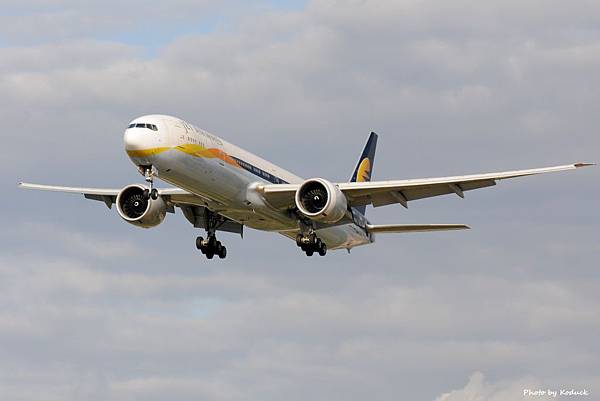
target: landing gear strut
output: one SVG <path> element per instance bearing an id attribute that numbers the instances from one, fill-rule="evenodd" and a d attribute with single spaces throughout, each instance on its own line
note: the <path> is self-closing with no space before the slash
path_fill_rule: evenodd
<path id="1" fill-rule="evenodd" d="M 196 246 L 208 259 L 212 259 L 216 255 L 218 255 L 220 259 L 224 259 L 227 254 L 227 249 L 221 242 L 216 239 L 216 235 L 215 233 L 219 226 L 221 226 L 225 220 L 223 217 L 216 213 L 211 212 L 207 209 L 205 212 L 205 225 L 207 232 L 207 238 L 205 239 L 201 236 L 196 237 Z"/>
<path id="2" fill-rule="evenodd" d="M 148 183 L 149 189 L 145 189 L 143 194 L 145 199 L 150 199 L 156 200 L 158 197 L 158 190 L 153 187 L 153 171 L 152 166 L 141 166 L 140 168 L 142 171 L 146 181 Z"/>
<path id="3" fill-rule="evenodd" d="M 296 242 L 299 247 L 305 252 L 307 256 L 312 256 L 316 252 L 321 256 L 325 256 L 327 252 L 327 246 L 320 238 L 319 239 L 313 231 L 308 234 L 299 233 L 296 238 Z"/>

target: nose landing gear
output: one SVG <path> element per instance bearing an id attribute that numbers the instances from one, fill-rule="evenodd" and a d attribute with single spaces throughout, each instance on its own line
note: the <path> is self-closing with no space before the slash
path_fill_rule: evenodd
<path id="1" fill-rule="evenodd" d="M 309 234 L 305 234 L 299 233 L 296 238 L 296 242 L 299 247 L 305 252 L 307 256 L 312 256 L 316 252 L 321 256 L 325 256 L 327 252 L 327 245 L 320 238 L 319 239 L 313 231 Z"/>
<path id="2" fill-rule="evenodd" d="M 147 200 L 151 199 L 155 200 L 158 199 L 158 190 L 153 187 L 153 171 L 152 166 L 140 166 L 146 181 L 149 185 L 149 189 L 145 189 L 143 193 L 145 199 Z"/>

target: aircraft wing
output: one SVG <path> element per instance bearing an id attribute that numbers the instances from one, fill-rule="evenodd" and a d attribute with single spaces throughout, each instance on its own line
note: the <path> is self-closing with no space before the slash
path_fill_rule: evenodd
<path id="1" fill-rule="evenodd" d="M 206 205 L 214 202 L 179 188 L 157 188 L 159 195 L 163 196 L 167 202 L 167 212 L 174 213 L 174 206 L 180 207 L 187 220 L 196 227 L 202 229 L 205 225 L 205 211 Z M 59 192 L 82 194 L 85 198 L 104 202 L 109 209 L 113 206 L 121 189 L 56 186 L 26 183 L 22 182 L 18 184 L 20 188 Z M 226 221 L 222 224 L 218 230 L 222 231 L 226 231 L 243 234 L 243 226 L 236 222 L 226 218 Z"/>
<path id="2" fill-rule="evenodd" d="M 121 189 L 94 188 L 80 187 L 54 186 L 21 182 L 17 185 L 21 188 L 68 193 L 75 193 L 84 195 L 85 198 L 95 200 L 104 201 L 107 205 L 110 208 L 115 201 L 117 196 Z M 200 199 L 199 197 L 180 188 L 165 188 L 163 189 L 158 189 L 160 195 L 168 196 L 173 203 L 185 202 L 195 204 L 193 197 Z"/>
<path id="3" fill-rule="evenodd" d="M 463 198 L 465 191 L 487 187 L 495 185 L 497 181 L 506 179 L 545 173 L 571 170 L 586 166 L 593 165 L 588 163 L 575 163 L 571 164 L 551 167 L 490 173 L 434 178 L 385 181 L 357 182 L 345 182 L 336 184 L 345 195 L 351 206 L 370 205 L 377 207 L 395 203 L 399 203 L 406 207 L 410 201 L 453 193 Z M 301 184 L 275 184 L 271 185 L 264 185 L 261 189 L 267 201 L 276 207 L 293 207 L 295 193 Z"/>

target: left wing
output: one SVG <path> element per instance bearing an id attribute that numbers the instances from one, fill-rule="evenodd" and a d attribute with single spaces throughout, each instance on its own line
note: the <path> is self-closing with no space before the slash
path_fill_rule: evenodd
<path id="1" fill-rule="evenodd" d="M 552 172 L 572 170 L 582 167 L 593 165 L 588 163 L 576 163 L 572 164 L 542 168 L 490 173 L 434 178 L 399 180 L 389 181 L 353 182 L 336 183 L 338 187 L 346 196 L 350 205 L 357 206 L 371 204 L 375 207 L 396 203 L 408 208 L 408 201 L 454 193 L 462 198 L 465 191 L 496 185 L 496 181 L 506 179 Z M 301 184 L 273 184 L 260 187 L 267 201 L 276 207 L 293 207 L 295 193 Z"/>

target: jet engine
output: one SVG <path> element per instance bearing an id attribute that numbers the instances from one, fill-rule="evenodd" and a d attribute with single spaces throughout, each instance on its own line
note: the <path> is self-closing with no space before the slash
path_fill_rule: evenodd
<path id="1" fill-rule="evenodd" d="M 314 178 L 305 181 L 296 192 L 295 199 L 296 206 L 303 215 L 313 220 L 328 223 L 335 223 L 342 219 L 348 212 L 347 201 L 345 196 L 336 185 L 322 178 Z"/>
<path id="2" fill-rule="evenodd" d="M 145 196 L 144 191 L 146 188 L 140 185 L 129 185 L 121 190 L 118 195 L 116 201 L 117 209 L 120 216 L 127 222 L 140 227 L 149 228 L 156 226 L 164 220 L 166 213 L 166 203 L 160 196 L 155 200 Z"/>

